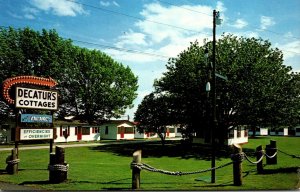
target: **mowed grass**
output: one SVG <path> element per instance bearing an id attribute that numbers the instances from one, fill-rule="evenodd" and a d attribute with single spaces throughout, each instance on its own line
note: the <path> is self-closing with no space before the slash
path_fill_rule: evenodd
<path id="1" fill-rule="evenodd" d="M 131 190 L 131 173 L 130 164 L 132 160 L 132 153 L 138 149 L 142 149 L 142 162 L 160 169 L 175 171 L 195 171 L 210 168 L 210 148 L 201 146 L 196 146 L 190 147 L 181 145 L 179 141 L 168 141 L 164 149 L 159 142 L 136 144 L 111 145 L 107 146 L 91 147 L 65 148 L 65 159 L 70 165 L 70 169 L 68 173 L 68 180 L 60 184 L 52 184 L 48 183 L 49 175 L 47 168 L 49 160 L 49 150 L 44 149 L 36 150 L 28 150 L 20 151 L 20 156 L 19 173 L 16 175 L 8 175 L 5 171 L 5 159 L 11 153 L 8 151 L 0 151 L 0 181 L 10 182 L 22 185 L 33 186 L 38 188 L 54 190 Z M 257 174 L 255 166 L 243 160 L 243 186 L 233 186 L 232 165 L 216 170 L 216 183 L 210 183 L 210 172 L 200 174 L 181 176 L 172 176 L 149 172 L 144 169 L 141 173 L 141 190 L 213 190 L 217 191 L 222 190 L 287 190 L 299 188 L 299 178 L 297 171 L 300 166 L 300 159 L 291 157 L 278 152 L 278 165 L 264 165 L 264 174 Z M 258 138 L 249 140 L 249 143 L 244 145 L 243 149 L 254 162 L 255 160 L 253 154 L 257 146 L 269 144 L 270 139 L 276 140 L 278 148 L 288 153 L 300 156 L 300 137 L 259 137 Z M 218 166 L 230 162 L 230 150 L 218 150 L 216 164 Z"/>

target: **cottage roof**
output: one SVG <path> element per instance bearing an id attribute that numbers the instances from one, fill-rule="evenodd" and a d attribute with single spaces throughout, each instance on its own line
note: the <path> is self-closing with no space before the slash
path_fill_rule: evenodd
<path id="1" fill-rule="evenodd" d="M 125 128 L 129 127 L 133 127 L 133 126 L 126 123 L 123 123 L 117 126 L 118 127 L 125 127 Z"/>

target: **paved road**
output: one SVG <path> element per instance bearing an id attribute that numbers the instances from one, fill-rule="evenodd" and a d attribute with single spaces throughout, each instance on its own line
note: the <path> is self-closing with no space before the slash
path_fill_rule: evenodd
<path id="1" fill-rule="evenodd" d="M 135 143 L 152 142 L 160 142 L 160 140 L 130 140 L 126 141 L 115 141 L 103 143 L 84 143 L 68 144 L 58 143 L 54 143 L 54 146 L 57 146 L 65 148 L 72 147 L 76 147 L 93 146 L 102 146 L 107 145 L 122 144 Z M 49 147 L 49 145 L 45 146 L 19 146 L 19 150 L 24 150 L 41 149 L 48 149 Z M 10 148 L 0 148 L 0 151 L 8 151 L 12 150 L 13 147 L 8 147 Z M 168 138 L 165 140 L 179 140 L 182 138 Z"/>
<path id="2" fill-rule="evenodd" d="M 92 146 L 97 146 L 106 145 L 109 143 L 89 143 L 79 144 L 81 143 L 75 144 L 63 144 L 55 143 L 54 146 L 57 146 L 65 148 L 70 147 L 75 147 Z M 49 147 L 49 145 L 45 146 L 19 146 L 19 150 L 24 150 L 41 149 L 48 149 Z M 15 147 L 11 147 L 7 148 L 0 148 L 0 151 L 5 151 L 10 150 Z"/>
<path id="3" fill-rule="evenodd" d="M 43 191 L 47 191 L 43 189 L 35 188 L 31 187 L 22 185 L 13 184 L 2 182 L 0 182 L 0 192 L 5 191 L 38 191 L 42 190 Z"/>

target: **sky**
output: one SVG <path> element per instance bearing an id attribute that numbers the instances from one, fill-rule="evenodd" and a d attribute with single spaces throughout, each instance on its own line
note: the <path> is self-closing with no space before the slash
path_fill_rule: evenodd
<path id="1" fill-rule="evenodd" d="M 109 55 L 115 60 L 130 68 L 138 78 L 138 97 L 134 101 L 134 108 L 128 109 L 126 113 L 132 120 L 138 105 L 146 95 L 154 91 L 153 84 L 154 80 L 160 78 L 166 70 L 166 65 L 169 58 L 175 57 L 189 46 L 191 42 L 197 41 L 202 45 L 205 38 L 212 41 L 212 32 L 213 10 L 219 11 L 222 24 L 217 26 L 217 40 L 224 33 L 239 36 L 260 38 L 271 41 L 273 47 L 282 50 L 284 55 L 284 65 L 292 66 L 294 72 L 300 72 L 300 0 L 225 0 L 221 1 L 209 0 L 92 0 L 0 0 L 0 26 L 18 28 L 29 27 L 38 31 L 45 29 L 55 29 L 61 37 L 72 39 L 75 45 L 92 49 L 97 49 Z"/>

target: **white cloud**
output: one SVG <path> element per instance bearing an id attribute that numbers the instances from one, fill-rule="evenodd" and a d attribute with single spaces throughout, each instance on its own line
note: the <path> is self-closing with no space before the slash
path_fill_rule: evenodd
<path id="1" fill-rule="evenodd" d="M 37 15 L 39 12 L 39 10 L 35 8 L 28 7 L 24 7 L 26 8 L 23 8 L 23 12 L 25 13 L 24 17 L 28 19 L 35 19 Z"/>
<path id="2" fill-rule="evenodd" d="M 110 49 L 105 50 L 105 52 L 113 56 L 117 59 L 123 62 L 148 63 L 157 61 L 162 63 L 165 65 L 169 57 L 176 57 L 181 52 L 189 46 L 189 43 L 198 40 L 200 44 L 204 41 L 202 40 L 211 36 L 212 20 L 212 16 L 213 8 L 211 7 L 198 5 L 194 6 L 185 5 L 179 6 L 171 6 L 165 7 L 158 3 L 153 3 L 144 5 L 144 9 L 139 13 L 146 19 L 135 22 L 136 29 L 130 29 L 117 38 L 114 46 L 128 50 L 141 50 L 142 54 L 138 53 L 131 53 Z M 195 12 L 189 11 L 188 9 L 197 11 Z M 151 54 L 145 54 L 142 53 L 149 53 Z"/>
<path id="3" fill-rule="evenodd" d="M 246 31 L 242 32 L 226 32 L 223 34 L 227 35 L 232 34 L 238 37 L 242 37 L 253 38 L 251 37 L 255 38 L 259 38 L 260 36 L 258 32 L 254 31 Z"/>
<path id="4" fill-rule="evenodd" d="M 62 0 L 31 0 L 31 4 L 42 11 L 51 12 L 56 15 L 61 16 L 75 16 L 78 14 L 85 14 L 87 13 L 80 4 L 78 4 L 74 2 Z"/>
<path id="5" fill-rule="evenodd" d="M 105 6 L 103 7 L 108 7 L 110 4 L 110 2 L 106 1 L 100 1 L 100 5 Z"/>
<path id="6" fill-rule="evenodd" d="M 108 7 L 112 5 L 118 7 L 120 7 L 120 5 L 115 1 L 110 2 L 108 1 L 100 1 L 100 5 L 106 7 Z"/>
<path id="7" fill-rule="evenodd" d="M 165 40 L 169 40 L 171 41 L 179 37 L 184 38 L 194 33 L 203 31 L 212 27 L 212 17 L 210 16 L 212 13 L 212 8 L 207 6 L 194 6 L 184 5 L 180 7 L 176 6 L 164 7 L 157 3 L 154 3 L 145 5 L 144 10 L 140 13 L 145 19 L 145 20 L 137 22 L 136 26 L 140 28 L 140 30 L 149 35 L 149 36 L 154 43 L 159 43 Z M 198 12 L 192 12 L 184 9 L 192 9 Z M 200 12 L 204 14 L 196 13 Z"/>
<path id="8" fill-rule="evenodd" d="M 289 38 L 293 38 L 294 36 L 292 32 L 288 32 L 284 34 L 284 37 Z"/>
<path id="9" fill-rule="evenodd" d="M 233 25 L 230 25 L 236 28 L 241 29 L 247 26 L 248 24 L 245 20 L 241 19 L 237 19 Z"/>
<path id="10" fill-rule="evenodd" d="M 25 14 L 24 17 L 28 19 L 35 19 L 35 16 L 31 14 Z"/>
<path id="11" fill-rule="evenodd" d="M 227 8 L 224 6 L 223 2 L 219 1 L 217 3 L 216 10 L 222 13 L 223 11 L 223 13 L 226 12 Z"/>
<path id="12" fill-rule="evenodd" d="M 277 44 L 276 46 L 283 51 L 284 57 L 284 59 L 288 59 L 293 57 L 300 56 L 300 40 L 296 40 L 294 41 L 293 41 L 289 43 L 282 45 Z"/>
<path id="13" fill-rule="evenodd" d="M 163 61 L 164 63 L 166 62 L 168 58 L 164 57 L 161 55 L 155 50 L 149 48 L 147 49 L 143 49 L 140 51 L 134 51 L 138 49 L 122 48 L 124 49 L 120 51 L 115 49 L 110 49 L 100 50 L 112 56 L 121 63 L 133 63 L 131 62 L 138 63 L 147 63 L 157 61 Z"/>
<path id="14" fill-rule="evenodd" d="M 14 18 L 18 19 L 22 19 L 23 17 L 22 16 L 12 12 L 8 11 L 7 12 L 8 14 Z"/>
<path id="15" fill-rule="evenodd" d="M 142 33 L 137 32 L 133 32 L 130 28 L 129 32 L 124 32 L 122 36 L 118 37 L 118 43 L 115 45 L 118 47 L 123 47 L 127 45 L 131 45 L 146 46 L 147 44 L 145 39 L 146 35 Z"/>
<path id="16" fill-rule="evenodd" d="M 153 89 L 153 85 L 154 79 L 161 78 L 166 70 L 165 66 L 170 57 L 177 57 L 178 54 L 189 47 L 191 42 L 198 40 L 201 46 L 204 38 L 212 39 L 212 19 L 213 7 L 201 5 L 164 6 L 156 2 L 155 3 L 145 4 L 140 14 L 143 19 L 136 22 L 133 28 L 127 31 L 114 40 L 116 40 L 115 46 L 120 48 L 132 50 L 139 50 L 144 53 L 151 53 L 149 54 L 131 53 L 110 49 L 105 50 L 106 53 L 113 55 L 116 60 L 124 64 L 128 64 L 133 71 L 139 78 L 139 85 L 143 87 L 138 88 L 138 97 L 135 101 L 135 107 L 132 109 L 127 111 L 127 113 L 132 114 L 137 109 L 137 104 L 141 102 L 145 95 L 149 94 Z M 222 2 L 218 2 L 217 7 L 221 14 L 222 19 L 226 8 Z"/>
<path id="17" fill-rule="evenodd" d="M 262 30 L 263 29 L 264 30 L 271 26 L 275 25 L 276 23 L 274 20 L 274 18 L 265 16 L 261 16 L 260 20 L 261 24 L 260 26 Z"/>
<path id="18" fill-rule="evenodd" d="M 120 7 L 120 5 L 115 1 L 113 1 L 112 4 L 118 7 Z"/>

